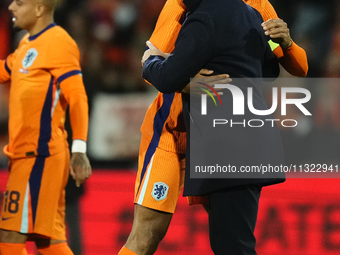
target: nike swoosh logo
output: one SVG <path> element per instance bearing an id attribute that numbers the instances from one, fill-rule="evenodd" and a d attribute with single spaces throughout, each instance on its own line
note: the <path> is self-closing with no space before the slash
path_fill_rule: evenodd
<path id="1" fill-rule="evenodd" d="M 12 217 L 6 218 L 2 217 L 2 221 L 4 221 L 14 218 Z"/>

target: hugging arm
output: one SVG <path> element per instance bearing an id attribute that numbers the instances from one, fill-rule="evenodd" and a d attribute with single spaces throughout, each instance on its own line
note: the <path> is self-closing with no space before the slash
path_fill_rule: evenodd
<path id="1" fill-rule="evenodd" d="M 195 76 L 205 65 L 210 59 L 213 53 L 213 46 L 214 38 L 211 19 L 208 16 L 191 14 L 183 26 L 179 34 L 173 53 L 167 58 L 157 55 L 151 55 L 145 62 L 143 68 L 143 77 L 151 83 L 162 93 L 173 93 L 181 90 L 190 82 L 190 78 Z"/>

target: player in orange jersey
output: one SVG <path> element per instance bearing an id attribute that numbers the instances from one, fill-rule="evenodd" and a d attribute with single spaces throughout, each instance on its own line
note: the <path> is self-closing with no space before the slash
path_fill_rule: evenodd
<path id="1" fill-rule="evenodd" d="M 186 141 L 186 135 L 183 123 L 181 93 L 167 94 L 158 93 L 158 95 L 148 110 L 141 128 L 142 136 L 139 159 L 139 164 L 135 188 L 135 213 L 133 226 L 129 238 L 119 254 L 123 255 L 128 254 L 152 254 L 166 233 L 176 206 L 178 197 L 183 186 L 183 178 Z M 279 18 L 268 0 L 243 0 L 248 4 L 257 9 L 261 14 L 265 22 L 263 24 L 264 32 L 272 38 L 271 46 L 274 53 L 284 68 L 294 76 L 306 76 L 308 69 L 306 52 L 291 40 L 287 24 Z M 158 19 L 155 29 L 149 41 L 163 52 L 172 52 L 185 14 L 186 7 L 181 0 L 168 0 L 165 5 Z M 189 197 L 189 204 L 202 203 L 206 200 L 201 197 Z M 202 74 L 211 75 L 213 71 L 202 70 Z"/>
<path id="2" fill-rule="evenodd" d="M 9 169 L 9 176 L 0 218 L 0 255 L 26 255 L 25 242 L 29 239 L 35 240 L 39 253 L 43 255 L 69 255 L 73 254 L 66 243 L 65 226 L 65 193 L 64 189 L 68 178 L 69 170 L 79 187 L 91 174 L 91 168 L 86 153 L 86 146 L 88 123 L 88 109 L 87 98 L 82 80 L 80 64 L 80 54 L 76 44 L 62 28 L 53 23 L 53 15 L 57 0 L 14 0 L 8 7 L 13 16 L 14 27 L 25 29 L 29 32 L 21 41 L 16 51 L 4 60 L 0 61 L 0 83 L 11 81 L 10 89 L 9 110 L 9 144 L 5 147 L 4 151 L 10 160 Z M 65 112 L 68 105 L 70 106 L 70 117 L 73 134 L 72 156 L 70 161 L 67 139 L 67 134 L 64 128 Z"/>

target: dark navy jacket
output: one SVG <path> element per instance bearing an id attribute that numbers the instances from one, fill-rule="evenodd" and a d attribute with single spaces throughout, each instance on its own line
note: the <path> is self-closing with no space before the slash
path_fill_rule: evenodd
<path id="1" fill-rule="evenodd" d="M 159 56 L 150 56 L 146 61 L 143 68 L 143 77 L 150 82 L 162 93 L 172 93 L 182 90 L 199 71 L 203 68 L 214 70 L 215 74 L 226 73 L 233 78 L 277 77 L 279 73 L 278 63 L 268 44 L 268 39 L 265 35 L 261 25 L 263 21 L 260 14 L 241 0 L 185 0 L 184 2 L 190 10 L 177 39 L 174 52 L 166 59 Z M 226 150 L 226 155 L 234 159 L 236 163 L 259 162 L 269 156 L 273 159 L 265 162 L 276 164 L 283 163 L 282 147 L 279 133 L 276 127 L 271 129 L 258 129 L 254 135 L 258 137 L 256 148 L 251 143 L 238 131 L 223 138 L 228 145 L 237 136 L 239 148 Z M 195 119 L 195 114 L 201 114 L 189 111 L 190 96 L 183 95 L 183 110 L 187 131 L 187 159 L 184 195 L 203 195 L 222 188 L 253 183 L 265 185 L 284 181 L 284 174 L 275 179 L 191 179 L 189 170 L 190 156 L 190 119 Z M 255 96 L 254 103 L 261 110 L 267 107 L 258 85 L 250 83 L 247 85 L 254 87 Z M 204 148 L 199 151 L 195 148 L 198 154 L 205 154 Z M 205 130 L 200 130 L 203 141 Z M 256 160 L 246 160 L 246 158 L 256 158 Z M 226 93 L 225 97 L 231 96 Z M 251 151 L 256 150 L 255 154 Z"/>

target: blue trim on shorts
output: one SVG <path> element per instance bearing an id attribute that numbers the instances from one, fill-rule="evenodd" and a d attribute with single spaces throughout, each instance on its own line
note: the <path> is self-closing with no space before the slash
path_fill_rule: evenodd
<path id="1" fill-rule="evenodd" d="M 176 93 L 171 93 L 173 94 L 162 94 L 163 98 L 163 103 L 162 105 L 155 115 L 153 129 L 154 131 L 153 136 L 148 148 L 144 159 L 143 168 L 141 173 L 141 177 L 139 185 L 137 192 L 137 195 L 140 189 L 142 181 L 146 172 L 148 164 L 149 164 L 151 159 L 154 154 L 157 147 L 159 143 L 163 128 L 165 123 L 169 116 L 172 104 L 175 94 Z"/>
<path id="2" fill-rule="evenodd" d="M 43 172 L 45 164 L 46 157 L 42 157 L 38 156 L 39 157 L 36 157 L 35 163 L 32 169 L 32 171 L 29 179 L 29 183 L 31 199 L 32 212 L 33 222 L 33 227 L 36 219 L 36 215 L 39 197 Z"/>
<path id="3" fill-rule="evenodd" d="M 53 88 L 54 78 L 52 75 L 50 82 L 45 100 L 45 102 L 42 110 L 40 122 L 40 131 L 38 143 L 38 147 L 37 151 L 39 156 L 50 156 L 49 148 L 48 144 L 51 138 L 52 128 L 52 117 L 51 112 L 53 100 Z"/>

